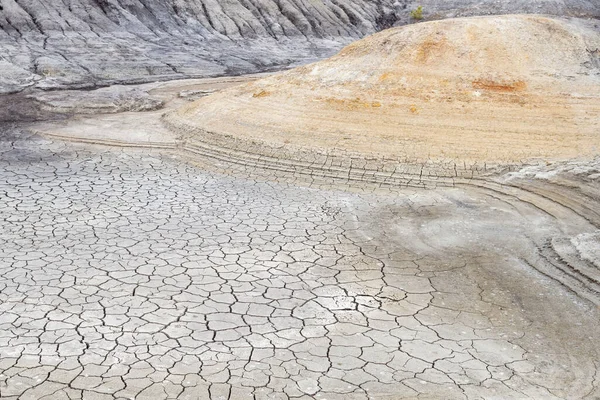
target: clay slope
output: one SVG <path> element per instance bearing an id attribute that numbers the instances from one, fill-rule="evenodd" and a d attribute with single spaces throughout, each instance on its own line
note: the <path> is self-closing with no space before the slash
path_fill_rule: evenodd
<path id="1" fill-rule="evenodd" d="M 538 16 L 509 15 L 436 21 L 387 30 L 352 44 L 330 59 L 282 73 L 213 95 L 185 107 L 166 119 L 175 128 L 209 141 L 228 136 L 250 143 L 254 141 L 262 144 L 250 148 L 259 153 L 264 149 L 280 147 L 280 153 L 292 158 L 311 150 L 333 154 L 366 154 L 401 165 L 441 166 L 433 175 L 456 176 L 460 171 L 487 168 L 494 165 L 518 165 L 534 159 L 555 160 L 596 155 L 600 153 L 600 35 L 593 25 L 579 20 L 561 20 Z M 229 140 L 232 146 L 245 147 Z"/>
<path id="2" fill-rule="evenodd" d="M 466 15 L 495 14 L 513 12 L 533 12 L 586 17 L 600 17 L 600 9 L 590 0 L 521 0 L 506 2 L 491 0 L 426 0 L 417 2 L 412 0 L 334 0 L 330 1 L 272 0 L 69 0 L 57 1 L 35 0 L 0 0 L 0 93 L 14 92 L 30 86 L 45 88 L 84 87 L 120 82 L 127 82 L 251 72 L 300 63 L 330 55 L 344 44 L 387 27 L 408 22 L 409 12 L 419 4 L 423 4 L 426 20 Z"/>
<path id="3" fill-rule="evenodd" d="M 298 2 L 287 0 L 182 1 L 178 0 L 74 0 L 56 1 L 34 0 L 0 0 L 0 48 L 3 56 L 0 60 L 0 93 L 13 92 L 32 85 L 44 88 L 82 87 L 119 82 L 135 82 L 169 78 L 218 75 L 257 71 L 323 57 L 341 45 L 376 30 L 385 0 L 375 1 Z"/>

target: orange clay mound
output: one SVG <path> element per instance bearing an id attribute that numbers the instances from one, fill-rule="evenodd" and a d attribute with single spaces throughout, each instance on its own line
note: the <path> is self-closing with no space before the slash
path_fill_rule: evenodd
<path id="1" fill-rule="evenodd" d="M 517 164 L 534 159 L 553 160 L 600 155 L 600 34 L 587 21 L 554 19 L 540 16 L 509 15 L 435 21 L 386 30 L 348 46 L 332 58 L 229 89 L 194 102 L 166 117 L 168 124 L 189 135 L 219 135 L 274 146 L 325 151 L 366 154 L 408 163 L 443 162 L 457 165 L 490 164 Z"/>

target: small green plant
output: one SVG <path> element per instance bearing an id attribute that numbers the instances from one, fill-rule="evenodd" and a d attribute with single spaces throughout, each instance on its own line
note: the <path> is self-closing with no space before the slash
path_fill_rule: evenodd
<path id="1" fill-rule="evenodd" d="M 418 6 L 416 9 L 411 11 L 410 14 L 411 18 L 418 21 L 423 19 L 423 8 L 422 6 Z"/>

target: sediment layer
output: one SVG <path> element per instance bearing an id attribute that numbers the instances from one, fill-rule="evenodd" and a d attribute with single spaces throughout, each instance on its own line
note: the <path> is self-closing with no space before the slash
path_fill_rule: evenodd
<path id="1" fill-rule="evenodd" d="M 184 1 L 174 0 L 155 1 L 145 0 L 80 0 L 58 1 L 30 0 L 1 0 L 0 5 L 0 94 L 16 92 L 32 86 L 45 89 L 90 87 L 119 83 L 131 83 L 170 79 L 246 73 L 299 64 L 330 55 L 347 43 L 391 26 L 409 22 L 411 9 L 423 5 L 425 20 L 471 15 L 514 13 L 544 13 L 563 16 L 600 17 L 600 9 L 590 0 L 524 1 L 499 2 L 494 0 L 401 0 L 351 1 L 345 0 L 304 2 L 292 0 L 209 1 L 205 0 Z"/>
<path id="2" fill-rule="evenodd" d="M 165 121 L 192 141 L 216 144 L 268 157 L 275 151 L 279 158 L 321 163 L 322 155 L 313 161 L 305 153 L 321 153 L 342 158 L 333 164 L 348 164 L 356 153 L 386 165 L 408 165 L 419 174 L 444 177 L 466 176 L 500 166 L 523 165 L 535 160 L 564 160 L 598 155 L 600 145 L 600 52 L 600 35 L 589 23 L 578 20 L 560 20 L 536 16 L 502 16 L 437 21 L 388 30 L 352 44 L 330 59 L 274 75 L 203 98 L 166 116 Z"/>

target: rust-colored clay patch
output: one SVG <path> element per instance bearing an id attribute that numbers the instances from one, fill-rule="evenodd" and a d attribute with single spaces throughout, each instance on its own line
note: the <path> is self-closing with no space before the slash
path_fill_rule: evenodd
<path id="1" fill-rule="evenodd" d="M 479 79 L 472 82 L 473 88 L 478 89 L 488 90 L 500 92 L 514 92 L 521 91 L 525 90 L 527 86 L 525 82 L 521 80 L 517 81 L 509 82 L 499 82 L 491 80 L 485 79 Z"/>
<path id="2" fill-rule="evenodd" d="M 351 99 L 345 99 L 329 97 L 318 97 L 317 99 L 326 103 L 338 109 L 343 110 L 355 110 L 367 108 L 381 108 L 382 106 L 381 102 L 377 101 L 366 101 L 358 97 Z"/>
<path id="3" fill-rule="evenodd" d="M 417 54 L 416 61 L 420 63 L 425 63 L 434 58 L 439 57 L 446 51 L 448 50 L 448 46 L 447 39 L 444 37 L 439 38 L 435 37 L 431 37 L 426 39 L 423 43 L 421 43 L 417 50 Z"/>
<path id="4" fill-rule="evenodd" d="M 270 95 L 270 92 L 264 90 L 260 90 L 262 91 L 257 92 L 252 95 L 253 98 L 258 98 L 265 97 Z"/>
<path id="5" fill-rule="evenodd" d="M 385 81 L 390 79 L 391 75 L 391 73 L 387 72 L 380 75 L 378 80 L 381 82 Z"/>

